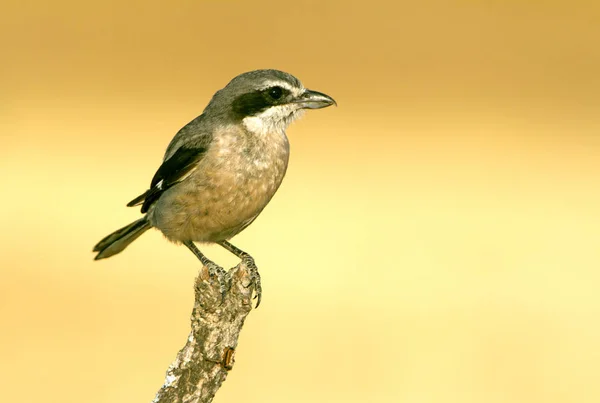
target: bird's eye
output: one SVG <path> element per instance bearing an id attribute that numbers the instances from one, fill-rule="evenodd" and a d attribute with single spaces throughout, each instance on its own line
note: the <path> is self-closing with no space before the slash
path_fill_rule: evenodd
<path id="1" fill-rule="evenodd" d="M 283 90 L 281 87 L 275 86 L 277 87 L 273 87 L 268 90 L 268 93 L 271 98 L 276 100 L 280 99 L 283 95 Z"/>

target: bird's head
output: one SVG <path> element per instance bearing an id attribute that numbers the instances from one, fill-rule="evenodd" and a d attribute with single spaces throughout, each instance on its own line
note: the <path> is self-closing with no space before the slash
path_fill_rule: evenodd
<path id="1" fill-rule="evenodd" d="M 214 95 L 206 111 L 233 119 L 237 123 L 243 124 L 246 129 L 257 134 L 262 134 L 276 132 L 283 132 L 292 121 L 300 116 L 305 109 L 318 109 L 337 104 L 332 97 L 322 93 L 306 89 L 298 79 L 290 74 L 276 70 L 255 70 L 240 75 L 231 80 L 226 86 Z"/>

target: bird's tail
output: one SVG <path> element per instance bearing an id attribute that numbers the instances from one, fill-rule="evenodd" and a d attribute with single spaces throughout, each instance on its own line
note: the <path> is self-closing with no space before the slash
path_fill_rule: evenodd
<path id="1" fill-rule="evenodd" d="M 104 238 L 94 246 L 93 252 L 100 252 L 96 255 L 95 260 L 107 258 L 123 251 L 129 244 L 135 240 L 151 227 L 149 222 L 146 217 L 144 217 L 122 228 L 117 230 Z"/>

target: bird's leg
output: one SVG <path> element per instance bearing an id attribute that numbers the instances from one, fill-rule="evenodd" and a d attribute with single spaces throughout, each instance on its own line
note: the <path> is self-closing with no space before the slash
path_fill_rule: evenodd
<path id="1" fill-rule="evenodd" d="M 219 283 L 220 291 L 223 298 L 225 297 L 227 279 L 225 270 L 207 258 L 196 246 L 192 241 L 184 241 L 183 244 L 200 260 L 202 264 L 208 268 L 208 271 L 211 278 L 216 278 Z"/>
<path id="2" fill-rule="evenodd" d="M 217 243 L 232 253 L 242 260 L 246 266 L 250 274 L 251 280 L 251 284 L 254 284 L 256 296 L 254 297 L 257 299 L 256 308 L 258 307 L 261 301 L 262 291 L 260 274 L 253 258 L 247 253 L 238 248 L 229 242 L 224 240 Z"/>

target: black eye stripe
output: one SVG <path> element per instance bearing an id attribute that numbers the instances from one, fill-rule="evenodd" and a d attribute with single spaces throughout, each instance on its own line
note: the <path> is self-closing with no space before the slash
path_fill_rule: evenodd
<path id="1" fill-rule="evenodd" d="M 240 95 L 232 102 L 232 108 L 235 115 L 240 118 L 255 115 L 267 109 L 268 107 L 284 103 L 284 100 L 292 93 L 288 90 L 279 86 L 273 86 L 268 88 Z"/>
<path id="2" fill-rule="evenodd" d="M 233 101 L 232 106 L 233 111 L 235 115 L 241 118 L 248 116 L 255 115 L 263 111 L 267 108 L 273 104 L 264 96 L 262 92 L 255 91 L 250 93 L 243 94 L 239 96 Z"/>

